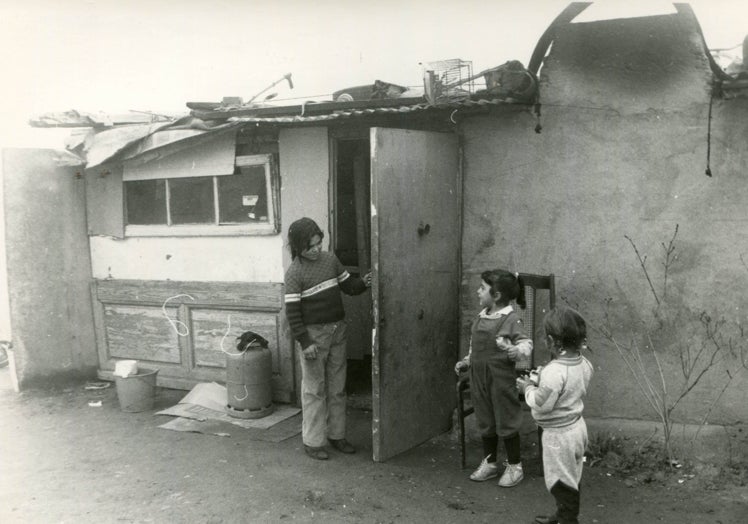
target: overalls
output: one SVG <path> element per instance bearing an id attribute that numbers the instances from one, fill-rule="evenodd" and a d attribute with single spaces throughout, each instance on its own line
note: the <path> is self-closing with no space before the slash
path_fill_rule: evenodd
<path id="1" fill-rule="evenodd" d="M 522 414 L 516 384 L 515 363 L 509 359 L 507 352 L 499 349 L 496 340 L 498 336 L 505 336 L 511 339 L 510 326 L 518 321 L 516 313 L 512 312 L 507 315 L 502 315 L 496 318 L 478 317 L 471 328 L 472 351 L 470 361 L 471 399 L 475 412 L 481 437 L 488 438 L 497 435 L 501 440 L 518 434 L 522 423 Z"/>

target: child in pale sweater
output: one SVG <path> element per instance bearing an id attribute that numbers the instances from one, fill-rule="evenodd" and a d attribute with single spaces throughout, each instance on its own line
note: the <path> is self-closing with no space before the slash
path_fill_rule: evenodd
<path id="1" fill-rule="evenodd" d="M 534 521 L 539 524 L 577 524 L 580 502 L 579 486 L 582 473 L 584 454 L 588 440 L 586 424 L 582 415 L 585 397 L 593 372 L 592 364 L 580 353 L 586 338 L 586 323 L 579 313 L 569 307 L 558 307 L 550 311 L 544 321 L 547 343 L 555 359 L 539 370 L 538 383 L 526 378 L 517 378 L 518 390 L 525 395 L 526 402 L 531 409 L 533 417 L 542 430 L 542 447 L 544 474 L 546 487 L 555 498 L 557 510 L 553 516 L 537 516 Z"/>

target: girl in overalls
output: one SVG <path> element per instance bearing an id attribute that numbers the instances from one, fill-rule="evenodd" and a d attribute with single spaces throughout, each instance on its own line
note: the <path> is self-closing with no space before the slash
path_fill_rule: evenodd
<path id="1" fill-rule="evenodd" d="M 484 449 L 484 457 L 478 468 L 470 476 L 470 480 L 485 481 L 498 476 L 497 451 L 499 438 L 503 441 L 507 459 L 505 468 L 498 484 L 502 487 L 511 487 L 516 485 L 524 478 L 520 455 L 520 438 L 519 434 L 522 418 L 521 406 L 516 387 L 515 363 L 519 360 L 529 360 L 534 345 L 524 330 L 522 321 L 510 304 L 513 299 L 521 308 L 525 308 L 524 286 L 520 277 L 505 270 L 491 270 L 482 273 L 478 296 L 481 310 L 471 329 L 470 353 L 454 367 L 457 374 L 469 370 L 471 397 Z"/>

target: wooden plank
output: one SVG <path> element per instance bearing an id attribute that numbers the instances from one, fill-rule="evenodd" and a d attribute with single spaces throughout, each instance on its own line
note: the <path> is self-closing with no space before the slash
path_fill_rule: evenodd
<path id="1" fill-rule="evenodd" d="M 181 363 L 181 358 L 179 348 L 178 334 L 161 309 L 147 306 L 131 306 L 107 305 L 104 309 L 104 327 L 108 344 L 108 352 L 111 357 L 169 363 Z M 173 321 L 177 319 L 177 308 L 166 308 L 167 317 Z"/>
<path id="2" fill-rule="evenodd" d="M 165 369 L 159 364 L 159 372 L 157 376 L 157 386 L 174 389 L 191 390 L 197 384 L 204 381 L 213 381 L 225 384 L 225 376 L 221 379 L 215 379 L 199 380 L 192 378 L 179 375 L 170 370 Z M 116 379 L 113 373 L 114 369 L 112 366 L 111 368 L 100 368 L 97 372 L 97 377 L 102 380 L 115 381 Z"/>
<path id="3" fill-rule="evenodd" d="M 180 304 L 177 309 L 178 319 L 177 328 L 182 335 L 178 337 L 180 358 L 183 373 L 188 375 L 190 370 L 194 368 L 194 358 L 192 334 L 190 327 L 190 312 L 189 307 L 185 304 Z"/>
<path id="4" fill-rule="evenodd" d="M 104 305 L 96 299 L 97 289 L 97 283 L 94 279 L 90 285 L 95 336 L 100 369 L 106 366 L 110 358 L 107 347 L 107 343 L 104 319 Z"/>
<path id="5" fill-rule="evenodd" d="M 88 113 L 72 110 L 61 112 L 50 112 L 35 116 L 29 120 L 29 126 L 39 128 L 79 128 L 84 127 L 107 128 L 119 125 L 134 124 L 146 124 L 160 122 L 175 121 L 176 117 L 146 112 L 132 112 L 120 114 L 95 113 Z"/>
<path id="6" fill-rule="evenodd" d="M 405 98 L 343 102 L 330 102 L 308 103 L 304 105 L 280 106 L 273 107 L 241 109 L 226 111 L 191 110 L 191 114 L 202 119 L 227 119 L 233 117 L 251 116 L 256 117 L 265 117 L 295 115 L 301 115 L 302 113 L 306 116 L 317 114 L 358 109 L 369 109 L 385 107 L 391 107 L 408 106 L 425 103 L 425 99 L 421 97 L 409 97 Z"/>
<path id="7" fill-rule="evenodd" d="M 193 308 L 191 312 L 191 332 L 194 350 L 195 367 L 202 366 L 224 368 L 226 363 L 226 353 L 235 353 L 236 338 L 246 331 L 250 330 L 257 333 L 268 340 L 270 350 L 273 357 L 273 372 L 278 373 L 279 350 L 278 343 L 278 329 L 277 314 L 269 313 L 246 312 L 233 310 L 217 310 L 199 309 Z"/>
<path id="8" fill-rule="evenodd" d="M 97 280 L 97 299 L 105 303 L 161 305 L 168 301 L 169 306 L 184 304 L 196 306 L 228 307 L 234 309 L 250 309 L 270 311 L 280 311 L 282 304 L 282 283 L 274 283 L 161 281 L 126 280 Z"/>
<path id="9" fill-rule="evenodd" d="M 240 167 L 245 166 L 262 166 L 269 162 L 272 156 L 268 154 L 253 154 L 251 155 L 236 156 L 235 161 L 235 165 Z"/>

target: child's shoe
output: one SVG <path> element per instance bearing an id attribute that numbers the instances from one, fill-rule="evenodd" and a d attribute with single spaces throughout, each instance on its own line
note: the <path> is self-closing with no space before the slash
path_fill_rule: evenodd
<path id="1" fill-rule="evenodd" d="M 515 464 L 510 464 L 506 463 L 506 468 L 498 483 L 499 487 L 513 487 L 520 483 L 524 478 L 522 465 L 521 463 Z"/>
<path id="2" fill-rule="evenodd" d="M 478 468 L 469 476 L 470 480 L 477 481 L 484 481 L 498 477 L 498 467 L 496 462 L 488 462 L 488 455 L 482 461 Z"/>
<path id="3" fill-rule="evenodd" d="M 347 454 L 352 454 L 356 451 L 354 447 L 344 438 L 340 439 L 328 439 L 332 446 L 332 447 L 341 452 Z"/>
<path id="4" fill-rule="evenodd" d="M 326 450 L 322 447 L 315 447 L 304 445 L 304 450 L 307 455 L 314 459 L 319 460 L 328 460 L 329 456 Z"/>

